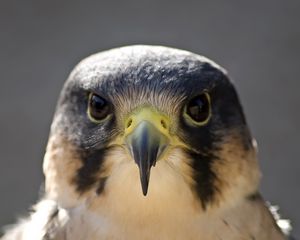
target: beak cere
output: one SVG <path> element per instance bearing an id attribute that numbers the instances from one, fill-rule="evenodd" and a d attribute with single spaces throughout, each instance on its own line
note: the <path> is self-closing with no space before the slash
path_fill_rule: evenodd
<path id="1" fill-rule="evenodd" d="M 157 160 L 159 159 L 169 143 L 169 139 L 154 125 L 156 121 L 154 122 L 146 118 L 142 118 L 141 121 L 137 121 L 137 124 L 135 124 L 134 129 L 127 135 L 125 139 L 125 143 L 128 148 L 130 153 L 138 167 L 139 167 L 140 179 L 142 187 L 143 195 L 146 196 L 148 191 L 148 187 L 151 167 L 155 165 Z"/>

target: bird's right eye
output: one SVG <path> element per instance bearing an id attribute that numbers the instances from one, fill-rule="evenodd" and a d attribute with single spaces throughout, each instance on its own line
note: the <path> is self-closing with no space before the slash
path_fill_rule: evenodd
<path id="1" fill-rule="evenodd" d="M 110 114 L 110 106 L 108 102 L 102 97 L 96 94 L 92 93 L 91 92 L 89 96 L 88 111 L 88 115 L 91 120 L 98 123 L 99 122 L 106 119 Z"/>

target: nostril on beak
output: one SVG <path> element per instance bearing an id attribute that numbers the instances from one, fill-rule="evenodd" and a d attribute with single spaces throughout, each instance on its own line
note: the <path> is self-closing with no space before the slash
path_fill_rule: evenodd
<path id="1" fill-rule="evenodd" d="M 126 128 L 129 128 L 132 124 L 133 121 L 132 118 L 130 118 L 127 123 L 126 126 Z"/>
<path id="2" fill-rule="evenodd" d="M 161 122 L 161 126 L 165 129 L 169 128 L 168 127 L 165 121 L 166 120 L 161 119 L 160 124 Z"/>

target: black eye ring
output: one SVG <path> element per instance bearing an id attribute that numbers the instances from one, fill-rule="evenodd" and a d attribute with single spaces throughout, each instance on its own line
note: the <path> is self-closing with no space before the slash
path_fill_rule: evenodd
<path id="1" fill-rule="evenodd" d="M 208 123 L 209 120 L 211 116 L 211 100 L 209 94 L 205 92 L 199 95 L 198 95 L 190 100 L 185 107 L 184 116 L 189 120 L 193 122 L 194 124 L 202 126 Z"/>
<path id="2" fill-rule="evenodd" d="M 94 93 L 90 93 L 89 95 L 88 102 L 88 107 L 87 114 L 91 121 L 98 123 L 104 120 L 109 116 L 111 112 L 111 108 L 108 102 L 102 97 Z"/>

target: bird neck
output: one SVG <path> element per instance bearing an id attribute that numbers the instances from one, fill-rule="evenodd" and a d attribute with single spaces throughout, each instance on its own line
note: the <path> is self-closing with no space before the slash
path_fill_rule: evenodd
<path id="1" fill-rule="evenodd" d="M 202 239 L 209 240 L 226 239 L 237 240 L 249 238 L 260 240 L 265 240 L 269 239 L 276 240 L 282 240 L 286 238 L 280 231 L 264 203 L 259 197 L 254 197 L 243 200 L 233 208 L 212 210 L 200 213 L 181 209 L 173 209 L 173 214 L 165 217 L 163 213 L 156 210 L 146 215 L 137 213 L 134 209 L 128 209 L 127 213 L 124 212 L 123 215 L 117 216 L 108 211 L 99 212 L 95 213 L 91 208 L 91 205 L 84 205 L 71 209 L 67 210 L 68 220 L 60 232 L 61 236 L 67 232 L 71 235 L 66 239 L 128 239 L 132 240 L 139 239 L 151 239 L 158 238 L 163 240 L 172 239 Z"/>

